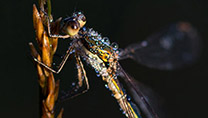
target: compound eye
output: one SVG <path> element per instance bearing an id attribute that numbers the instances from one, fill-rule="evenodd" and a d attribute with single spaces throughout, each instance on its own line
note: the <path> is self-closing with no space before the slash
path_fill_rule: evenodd
<path id="1" fill-rule="evenodd" d="M 71 28 L 71 29 L 75 30 L 79 28 L 79 25 L 76 23 L 74 22 L 70 24 Z"/>
<path id="2" fill-rule="evenodd" d="M 78 33 L 80 29 L 80 24 L 76 21 L 69 21 L 68 23 L 67 32 L 70 36 L 74 36 L 74 35 L 78 34 Z"/>

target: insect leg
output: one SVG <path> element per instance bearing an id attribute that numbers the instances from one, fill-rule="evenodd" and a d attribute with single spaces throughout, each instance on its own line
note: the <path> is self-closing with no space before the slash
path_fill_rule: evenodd
<path id="1" fill-rule="evenodd" d="M 62 61 L 59 65 L 57 69 L 58 70 L 55 70 L 52 68 L 46 65 L 40 61 L 36 58 L 33 57 L 34 61 L 36 61 L 38 63 L 52 72 L 58 74 L 62 69 L 69 56 L 71 55 L 74 48 L 71 46 L 70 46 L 68 50 L 67 50 L 65 55 Z"/>
<path id="2" fill-rule="evenodd" d="M 89 90 L 89 86 L 88 79 L 86 75 L 86 73 L 82 63 L 80 59 L 80 56 L 79 56 L 75 54 L 76 61 L 76 65 L 78 73 L 78 82 L 79 80 L 78 84 L 80 85 L 78 85 L 73 88 L 72 89 L 71 91 L 64 93 L 66 95 L 64 95 L 60 98 L 59 98 L 58 102 L 62 102 L 68 99 L 71 99 L 80 95 L 88 91 Z M 86 85 L 86 89 L 81 91 L 82 92 L 77 92 L 78 89 L 83 86 L 83 85 L 84 84 Z M 85 81 L 83 84 L 83 78 Z"/>
<path id="3" fill-rule="evenodd" d="M 89 85 L 87 75 L 86 77 L 86 72 L 80 58 L 80 56 L 76 55 L 75 56 L 77 63 L 78 74 L 79 86 L 80 88 L 83 84 L 83 78 L 85 80 L 86 88 L 87 89 L 81 92 L 83 93 L 87 92 L 88 88 L 89 90 Z"/>

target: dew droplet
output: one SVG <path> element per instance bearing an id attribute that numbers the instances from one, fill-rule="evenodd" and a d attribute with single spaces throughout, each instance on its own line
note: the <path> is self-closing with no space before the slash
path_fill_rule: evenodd
<path id="1" fill-rule="evenodd" d="M 115 42 L 114 41 L 111 45 L 114 50 L 117 50 L 118 48 L 118 44 Z"/>
<path id="2" fill-rule="evenodd" d="M 107 84 L 106 83 L 105 86 L 108 90 L 109 88 Z"/>
<path id="3" fill-rule="evenodd" d="M 73 81 L 72 86 L 75 86 L 75 82 L 74 83 Z"/>
<path id="4" fill-rule="evenodd" d="M 98 59 L 95 57 L 92 59 L 95 61 Z"/>
<path id="5" fill-rule="evenodd" d="M 130 101 L 131 101 L 131 99 L 128 95 L 127 97 L 127 100 Z"/>
<path id="6" fill-rule="evenodd" d="M 97 74 L 97 77 L 100 77 L 100 74 Z"/>
<path id="7" fill-rule="evenodd" d="M 146 41 L 142 41 L 141 45 L 144 47 L 146 47 L 148 44 L 148 42 Z"/>
<path id="8" fill-rule="evenodd" d="M 98 40 L 102 40 L 102 38 L 100 34 L 98 34 L 97 38 Z"/>
<path id="9" fill-rule="evenodd" d="M 94 50 L 94 53 L 97 53 L 97 50 Z"/>
<path id="10" fill-rule="evenodd" d="M 107 44 L 110 44 L 110 41 L 108 37 L 103 37 L 102 41 Z"/>
<path id="11" fill-rule="evenodd" d="M 98 41 L 94 42 L 97 44 L 95 45 L 99 45 L 99 42 Z"/>
<path id="12" fill-rule="evenodd" d="M 86 31 L 86 27 L 83 27 L 82 30 L 85 31 Z"/>
<path id="13" fill-rule="evenodd" d="M 95 70 L 96 73 L 99 73 L 99 71 Z"/>

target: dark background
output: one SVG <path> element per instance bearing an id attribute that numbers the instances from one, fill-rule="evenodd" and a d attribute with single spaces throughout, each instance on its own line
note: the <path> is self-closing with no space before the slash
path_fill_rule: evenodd
<path id="1" fill-rule="evenodd" d="M 74 10 L 79 10 L 83 11 L 87 18 L 87 26 L 92 27 L 104 36 L 108 36 L 112 42 L 115 41 L 123 48 L 129 44 L 142 40 L 165 25 L 179 21 L 186 21 L 191 23 L 199 32 L 203 41 L 203 45 L 201 57 L 195 64 L 188 68 L 174 71 L 161 71 L 141 66 L 131 60 L 121 61 L 123 67 L 135 78 L 149 87 L 162 98 L 165 103 L 165 113 L 167 118 L 190 118 L 207 117 L 207 107 L 205 95 L 207 94 L 206 88 L 206 82 L 208 70 L 207 66 L 208 54 L 207 42 L 208 34 L 208 6 L 204 1 L 194 0 L 128 0 L 124 1 L 102 0 L 93 0 L 89 1 L 81 0 L 52 0 L 52 10 L 54 18 L 70 16 Z M 38 98 L 39 94 L 36 70 L 31 60 L 29 51 L 28 42 L 35 42 L 35 35 L 32 22 L 32 4 L 37 3 L 37 0 L 14 0 L 10 1 L 2 0 L 0 2 L 1 35 L 0 44 L 1 66 L 0 103 L 0 111 L 1 117 L 27 117 L 37 118 L 39 113 L 39 103 Z M 103 81 L 95 76 L 95 72 L 89 70 L 91 69 L 86 67 L 91 89 L 85 94 L 68 101 L 64 105 L 64 118 L 69 117 L 73 118 L 84 117 L 116 117 L 124 117 L 121 112 L 116 102 L 107 89 L 105 89 Z M 73 75 L 69 75 L 74 71 L 74 67 L 70 62 L 56 78 L 67 79 L 71 79 Z M 60 44 L 58 48 L 62 47 Z"/>

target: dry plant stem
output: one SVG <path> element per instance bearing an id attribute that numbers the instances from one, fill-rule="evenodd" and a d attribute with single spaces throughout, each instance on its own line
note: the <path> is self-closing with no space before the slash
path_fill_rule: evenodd
<path id="1" fill-rule="evenodd" d="M 47 34 L 47 31 L 45 31 L 44 26 L 45 26 L 44 21 L 45 23 L 45 17 L 43 13 L 41 12 L 39 13 L 35 5 L 33 5 L 33 20 L 34 28 L 36 32 L 36 40 L 39 46 L 39 48 L 41 52 L 41 57 L 38 53 L 34 47 L 32 43 L 29 43 L 31 50 L 31 52 L 32 56 L 48 66 L 51 67 L 54 53 L 55 53 L 57 47 L 58 39 L 59 38 L 49 38 Z M 52 72 L 36 63 L 37 71 L 39 79 L 38 81 L 40 86 L 41 91 L 40 100 L 42 105 L 41 116 L 39 117 L 44 118 L 54 118 L 54 111 L 55 101 L 57 100 L 59 88 L 59 81 L 54 82 L 56 81 L 55 80 Z M 63 109 L 59 112 L 58 118 L 61 118 L 63 113 Z M 59 24 L 58 20 L 57 22 L 54 22 L 55 26 L 59 25 Z M 40 1 L 42 5 L 46 4 L 45 1 Z M 55 29 L 53 33 L 57 33 L 57 31 Z"/>

